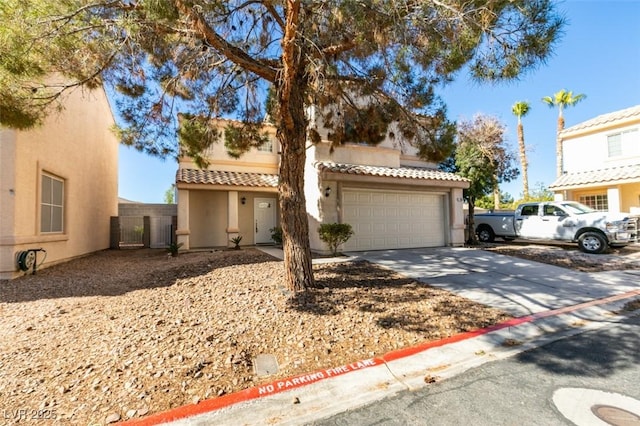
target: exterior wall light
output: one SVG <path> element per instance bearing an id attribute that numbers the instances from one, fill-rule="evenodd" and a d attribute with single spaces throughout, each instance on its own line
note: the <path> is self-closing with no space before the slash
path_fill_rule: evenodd
<path id="1" fill-rule="evenodd" d="M 246 197 L 242 196 L 244 197 L 241 197 L 241 204 L 244 205 L 246 204 Z"/>
<path id="2" fill-rule="evenodd" d="M 331 193 L 332 190 L 331 187 L 326 187 L 324 191 L 324 193 L 325 197 L 329 197 Z"/>

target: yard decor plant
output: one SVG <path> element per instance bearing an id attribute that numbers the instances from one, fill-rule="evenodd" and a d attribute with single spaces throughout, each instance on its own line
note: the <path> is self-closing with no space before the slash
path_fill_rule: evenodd
<path id="1" fill-rule="evenodd" d="M 283 243 L 282 228 L 280 227 L 274 227 L 269 230 L 271 234 L 271 238 L 274 242 L 277 245 L 281 246 Z"/>
<path id="2" fill-rule="evenodd" d="M 240 250 L 240 243 L 242 239 L 242 236 L 237 236 L 235 237 L 230 239 L 230 243 L 231 241 L 234 245 L 234 249 L 236 250 Z"/>
<path id="3" fill-rule="evenodd" d="M 350 224 L 342 223 L 331 223 L 327 224 L 321 224 L 318 230 L 321 240 L 326 243 L 334 256 L 338 254 L 338 247 L 342 244 L 348 241 L 353 234 L 352 226 Z"/>
<path id="4" fill-rule="evenodd" d="M 177 243 L 173 242 L 167 246 L 167 250 L 170 254 L 173 257 L 177 257 L 179 253 L 179 249 L 183 246 L 183 243 Z"/>

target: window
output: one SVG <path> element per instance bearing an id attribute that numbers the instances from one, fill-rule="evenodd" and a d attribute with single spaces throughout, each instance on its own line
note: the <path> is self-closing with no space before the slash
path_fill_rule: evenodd
<path id="1" fill-rule="evenodd" d="M 608 210 L 608 200 L 607 195 L 589 195 L 587 196 L 580 196 L 579 199 L 580 203 L 599 211 L 604 211 Z"/>
<path id="2" fill-rule="evenodd" d="M 64 204 L 64 181 L 50 175 L 42 174 L 41 201 L 41 233 L 59 233 L 63 232 Z"/>
<path id="3" fill-rule="evenodd" d="M 565 212 L 561 209 L 553 205 L 545 205 L 543 214 L 546 216 L 566 216 Z"/>
<path id="4" fill-rule="evenodd" d="M 607 136 L 608 150 L 608 157 L 622 156 L 622 135 L 619 133 Z"/>
<path id="5" fill-rule="evenodd" d="M 521 213 L 521 216 L 537 216 L 538 214 L 538 206 L 537 204 L 535 205 L 527 205 L 523 206 Z"/>
<path id="6" fill-rule="evenodd" d="M 608 157 L 631 156 L 640 154 L 638 147 L 638 129 L 631 129 L 613 134 L 607 136 Z"/>
<path id="7" fill-rule="evenodd" d="M 268 140 L 263 144 L 261 145 L 257 148 L 259 152 L 266 152 L 271 153 L 273 150 L 273 144 L 272 140 Z"/>

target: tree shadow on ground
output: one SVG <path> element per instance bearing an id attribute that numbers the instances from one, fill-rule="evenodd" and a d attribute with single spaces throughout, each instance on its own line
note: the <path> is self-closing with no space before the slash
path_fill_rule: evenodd
<path id="1" fill-rule="evenodd" d="M 377 327 L 389 329 L 395 328 L 439 338 L 460 332 L 474 330 L 495 324 L 510 318 L 507 314 L 446 291 L 398 274 L 393 271 L 365 261 L 358 261 L 315 266 L 316 287 L 293 297 L 289 300 L 289 307 L 300 312 L 329 316 L 338 315 L 350 310 L 371 314 Z"/>
<path id="2" fill-rule="evenodd" d="M 277 261 L 276 259 L 262 252 L 253 249 L 237 250 L 215 250 L 181 253 L 177 258 L 169 257 L 165 249 L 131 249 L 129 250 L 106 250 L 40 270 L 34 275 L 30 274 L 0 283 L 0 303 L 17 303 L 48 299 L 102 296 L 115 296 L 138 290 L 173 286 L 178 280 L 200 276 L 219 268 L 235 265 Z"/>

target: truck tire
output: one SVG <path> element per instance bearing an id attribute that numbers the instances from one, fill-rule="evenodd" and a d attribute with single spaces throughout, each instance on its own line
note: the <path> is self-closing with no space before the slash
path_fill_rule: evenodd
<path id="1" fill-rule="evenodd" d="M 578 244 L 581 251 L 585 253 L 595 254 L 599 254 L 603 252 L 607 249 L 608 244 L 606 238 L 601 234 L 597 232 L 585 232 L 579 236 L 578 240 Z"/>
<path id="2" fill-rule="evenodd" d="M 493 242 L 495 239 L 495 234 L 491 227 L 486 225 L 481 225 L 476 229 L 476 233 L 480 242 Z"/>

